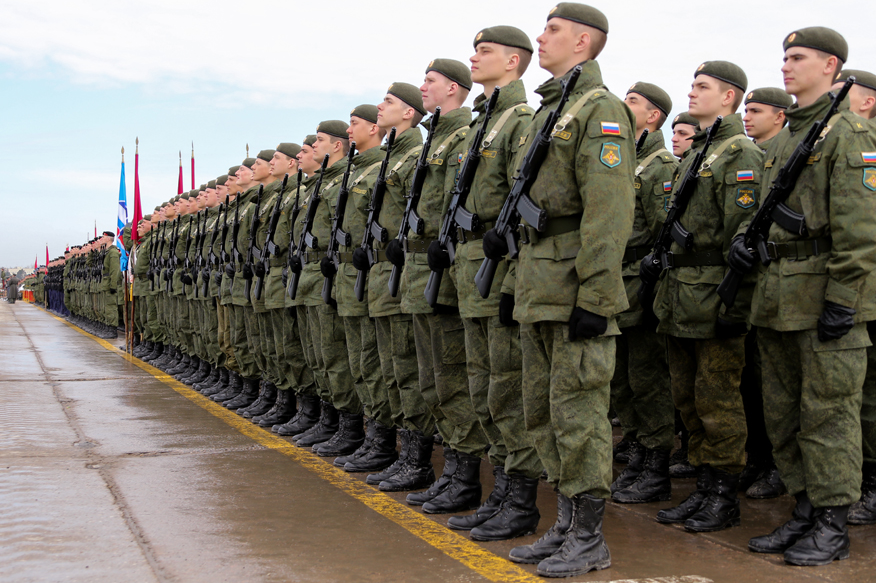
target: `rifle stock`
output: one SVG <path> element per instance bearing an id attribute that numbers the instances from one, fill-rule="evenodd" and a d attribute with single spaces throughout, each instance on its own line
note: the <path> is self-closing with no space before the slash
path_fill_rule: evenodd
<path id="1" fill-rule="evenodd" d="M 338 194 L 337 202 L 334 216 L 332 220 L 332 228 L 326 252 L 326 256 L 334 263 L 336 270 L 339 266 L 338 251 L 339 242 L 344 239 L 339 237 L 339 232 L 344 232 L 340 229 L 344 220 L 347 201 L 349 196 L 349 179 L 352 168 L 356 145 L 354 141 L 351 141 L 347 159 L 347 163 Z M 334 275 L 324 277 L 321 295 L 326 304 L 331 304 L 331 290 L 333 283 Z"/>
<path id="2" fill-rule="evenodd" d="M 313 236 L 310 232 L 312 228 L 316 213 L 320 200 L 320 192 L 322 185 L 324 175 L 328 164 L 329 156 L 327 153 L 323 159 L 319 176 L 307 207 L 307 213 L 303 222 L 298 246 L 296 247 L 295 252 L 299 262 L 299 266 L 303 269 L 303 260 L 306 246 L 314 248 L 318 245 L 317 238 Z M 301 269 L 297 272 L 292 272 L 289 278 L 287 293 L 292 300 L 296 299 L 298 286 L 300 281 Z"/>

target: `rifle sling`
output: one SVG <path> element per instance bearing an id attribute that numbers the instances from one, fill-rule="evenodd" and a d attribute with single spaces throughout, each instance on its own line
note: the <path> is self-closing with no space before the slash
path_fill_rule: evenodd
<path id="1" fill-rule="evenodd" d="M 635 171 L 635 176 L 639 176 L 650 164 L 654 160 L 659 156 L 670 153 L 667 149 L 663 148 L 656 151 L 651 154 L 643 160 L 641 164 L 638 165 Z"/>
<path id="2" fill-rule="evenodd" d="M 731 146 L 737 142 L 749 139 L 743 134 L 737 134 L 727 139 L 716 148 L 702 164 L 698 172 L 700 173 L 710 168 L 713 163 Z"/>

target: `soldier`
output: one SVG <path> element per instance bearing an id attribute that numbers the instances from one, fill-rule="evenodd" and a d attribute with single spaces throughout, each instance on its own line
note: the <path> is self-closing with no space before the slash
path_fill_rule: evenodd
<path id="1" fill-rule="evenodd" d="M 642 503 L 669 499 L 671 492 L 669 476 L 669 458 L 674 442 L 674 415 L 664 337 L 654 331 L 656 323 L 651 312 L 644 312 L 636 294 L 639 287 L 638 264 L 650 250 L 665 219 L 678 161 L 665 147 L 661 128 L 672 108 L 671 100 L 665 91 L 651 83 L 637 82 L 627 92 L 625 102 L 635 116 L 637 144 L 645 129 L 649 132 L 637 155 L 637 167 L 635 173 L 636 207 L 633 229 L 624 254 L 622 267 L 629 308 L 617 318 L 622 335 L 617 338 L 617 360 L 612 386 L 612 402 L 624 429 L 624 438 L 630 442 L 628 465 L 611 486 L 613 501 L 623 503 Z"/>
<path id="2" fill-rule="evenodd" d="M 746 134 L 765 152 L 769 149 L 769 141 L 779 133 L 786 123 L 785 110 L 793 103 L 793 99 L 783 89 L 767 87 L 756 89 L 748 93 L 744 101 L 745 113 L 743 119 Z"/>
<path id="3" fill-rule="evenodd" d="M 132 292 L 134 300 L 134 329 L 135 335 L 141 335 L 142 341 L 133 351 L 133 356 L 141 358 L 151 353 L 154 349 L 154 338 L 148 323 L 148 304 L 147 297 L 150 285 L 150 277 L 154 282 L 154 275 L 153 266 L 150 262 L 155 237 L 152 231 L 151 215 L 146 215 L 137 223 L 138 243 L 134 245 L 130 254 L 131 270 L 134 278 L 132 284 Z"/>
<path id="4" fill-rule="evenodd" d="M 797 502 L 791 519 L 770 534 L 749 540 L 749 548 L 757 553 L 783 553 L 785 562 L 796 565 L 824 565 L 849 556 L 847 517 L 850 505 L 860 497 L 862 455 L 860 418 L 867 349 L 871 343 L 864 323 L 873 318 L 873 294 L 866 294 L 866 281 L 876 265 L 876 210 L 872 193 L 876 188 L 876 146 L 870 126 L 843 104 L 821 135 L 786 204 L 804 217 L 807 236 L 785 230 L 776 222 L 769 228 L 770 265 L 759 267 L 750 320 L 758 329 L 763 371 L 764 414 L 774 456 L 786 486 Z M 796 30 L 783 39 L 785 90 L 797 100 L 786 112 L 789 125 L 773 141 L 767 155 L 765 184 L 771 183 L 812 124 L 823 119 L 832 101 L 829 90 L 847 58 L 848 44 L 838 32 L 820 26 Z M 740 236 L 734 239 L 728 262 L 738 271 L 746 271 L 756 262 Z"/>
<path id="5" fill-rule="evenodd" d="M 672 145 L 673 153 L 677 158 L 682 159 L 690 153 L 693 139 L 695 135 L 700 129 L 698 121 L 687 112 L 683 112 L 675 117 L 672 124 L 673 135 L 670 141 Z"/>
<path id="6" fill-rule="evenodd" d="M 541 108 L 518 145 L 532 144 L 546 117 L 558 105 L 564 83 L 578 64 L 583 69 L 568 102 L 562 128 L 555 128 L 546 158 L 529 194 L 533 202 L 548 215 L 543 231 L 526 226 L 516 271 L 514 319 L 520 322 L 523 363 L 523 399 L 526 427 L 546 471 L 548 482 L 558 490 L 558 520 L 537 543 L 511 549 L 511 560 L 538 564 L 538 574 L 561 578 L 610 567 L 610 554 L 602 534 L 602 522 L 611 476 L 611 429 L 608 418 L 609 389 L 615 358 L 616 315 L 628 307 L 621 277 L 622 254 L 633 223 L 634 197 L 632 180 L 635 162 L 634 119 L 628 108 L 603 86 L 597 58 L 607 41 L 608 21 L 604 14 L 589 5 L 561 2 L 549 12 L 544 32 L 538 37 L 540 66 L 554 76 L 535 91 L 542 96 Z M 491 228 L 483 238 L 484 256 L 499 261 L 509 252 L 504 240 Z M 521 495 L 511 489 L 512 499 Z"/>

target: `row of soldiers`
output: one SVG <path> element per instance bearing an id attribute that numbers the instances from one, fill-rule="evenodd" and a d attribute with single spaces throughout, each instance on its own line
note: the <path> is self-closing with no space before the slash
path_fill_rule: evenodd
<path id="1" fill-rule="evenodd" d="M 69 249 L 63 255 L 52 260 L 45 266 L 40 266 L 34 276 L 29 282 L 29 287 L 34 293 L 34 302 L 45 305 L 48 310 L 66 318 L 71 315 L 64 300 L 65 282 L 64 276 L 67 257 L 72 259 L 73 255 Z M 118 278 L 121 286 L 121 278 Z"/>
<path id="2" fill-rule="evenodd" d="M 822 27 L 800 29 L 785 37 L 784 91 L 770 88 L 748 92 L 745 72 L 730 61 L 703 62 L 694 72 L 688 112 L 673 119 L 673 153 L 665 149 L 662 129 L 672 105 L 668 93 L 652 83 L 635 83 L 622 101 L 604 88 L 597 59 L 609 36 L 606 16 L 591 6 L 561 2 L 549 12 L 536 56 L 551 78 L 535 91 L 543 98 L 537 110 L 528 105 L 521 78 L 535 53 L 529 37 L 513 26 L 493 26 L 476 33 L 471 66 L 446 58 L 429 62 L 422 86 L 393 82 L 379 105 L 357 105 L 346 120 L 325 120 L 301 144 L 283 143 L 245 160 L 212 182 L 160 205 L 136 226 L 141 241 L 132 252 L 134 323 L 143 340 L 134 354 L 256 423 L 307 447 L 385 491 L 411 491 L 406 500 L 429 513 L 453 513 L 446 524 L 484 542 L 532 534 L 538 526 L 537 483 L 543 472 L 557 493 L 558 519 L 537 542 L 512 549 L 511 561 L 537 564 L 540 575 L 561 578 L 611 566 L 602 528 L 606 499 L 629 504 L 671 500 L 669 464 L 677 408 L 688 434 L 689 461 L 697 476 L 697 489 L 678 505 L 659 511 L 657 519 L 698 533 L 740 524 L 738 491 L 747 457 L 772 471 L 768 486 L 786 489 L 798 501 L 789 522 L 749 543 L 751 551 L 782 554 L 790 565 L 820 565 L 849 557 L 848 518 L 874 522 L 872 409 L 861 397 L 876 392 L 876 381 L 863 388 L 870 342 L 865 322 L 876 320 L 869 282 L 875 265 L 876 138 L 869 118 L 876 98 L 874 77 L 858 71 L 847 100 L 833 99 L 831 88 L 846 81 L 847 44 L 840 34 Z M 814 125 L 827 115 L 780 207 L 798 218 L 796 232 L 772 222 L 760 246 L 746 235 L 773 184 Z M 612 483 L 612 403 L 630 443 L 627 468 Z M 444 470 L 437 479 L 431 462 L 435 427 L 443 440 Z M 493 465 L 494 488 L 484 500 L 479 470 L 484 457 Z M 717 290 L 729 269 L 738 276 L 735 298 L 723 301 Z M 482 88 L 472 110 L 463 106 L 475 83 Z M 749 425 L 761 434 L 747 441 Z"/>

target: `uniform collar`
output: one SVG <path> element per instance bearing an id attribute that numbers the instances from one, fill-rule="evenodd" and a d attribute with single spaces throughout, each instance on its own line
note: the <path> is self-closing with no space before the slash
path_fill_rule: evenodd
<path id="1" fill-rule="evenodd" d="M 714 139 L 716 141 L 722 141 L 739 134 L 744 134 L 744 125 L 742 121 L 742 115 L 735 113 L 724 117 L 722 122 Z M 706 138 L 709 127 L 696 133 L 693 139 L 692 148 L 698 148 L 702 146 Z"/>
<path id="2" fill-rule="evenodd" d="M 525 87 L 522 80 L 518 79 L 500 88 L 500 91 L 496 106 L 496 111 L 504 111 L 516 105 L 527 101 Z M 475 99 L 473 109 L 476 113 L 481 114 L 486 110 L 487 98 L 483 93 Z"/>
<path id="3" fill-rule="evenodd" d="M 590 60 L 580 63 L 582 70 L 572 94 L 582 94 L 589 90 L 603 85 L 602 77 L 600 68 L 598 64 L 595 60 Z M 562 77 L 558 79 L 551 79 L 544 83 L 534 91 L 542 97 L 540 105 L 543 108 L 559 100 L 562 94 L 563 88 L 562 83 L 566 81 L 571 75 L 573 68 Z"/>
<path id="4" fill-rule="evenodd" d="M 789 130 L 793 133 L 800 131 L 805 131 L 816 121 L 822 119 L 828 110 L 832 101 L 832 93 L 825 93 L 812 104 L 806 107 L 799 107 L 796 102 L 788 108 L 785 113 L 788 123 Z M 837 112 L 849 109 L 849 101 L 847 97 L 840 105 Z"/>
<path id="5" fill-rule="evenodd" d="M 655 152 L 662 149 L 665 149 L 665 144 L 663 135 L 660 129 L 650 132 L 646 138 L 641 153 L 638 157 L 639 159 L 643 159 Z"/>

